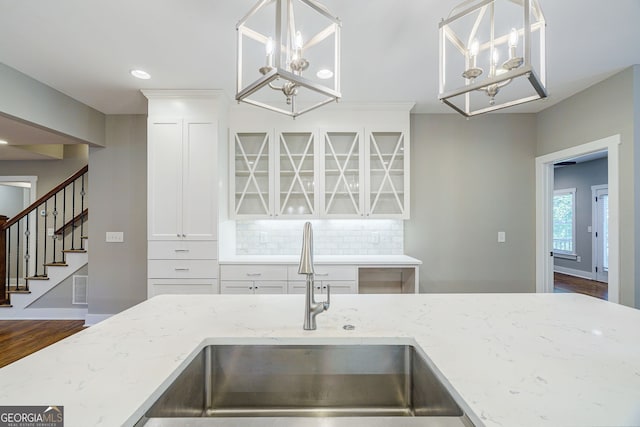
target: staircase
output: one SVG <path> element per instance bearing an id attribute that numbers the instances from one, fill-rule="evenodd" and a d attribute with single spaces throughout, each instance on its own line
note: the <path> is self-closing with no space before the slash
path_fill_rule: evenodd
<path id="1" fill-rule="evenodd" d="M 85 166 L 21 212 L 11 218 L 0 214 L 0 319 L 82 318 L 82 308 L 64 308 L 50 309 L 29 307 L 35 302 L 87 264 L 88 257 L 87 253 L 88 241 L 85 234 L 87 230 L 88 211 L 85 207 L 87 203 L 88 166 Z"/>

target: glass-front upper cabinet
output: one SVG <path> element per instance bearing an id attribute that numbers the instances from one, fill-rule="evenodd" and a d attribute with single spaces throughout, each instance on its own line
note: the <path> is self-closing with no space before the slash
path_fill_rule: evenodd
<path id="1" fill-rule="evenodd" d="M 342 218 L 357 217 L 363 217 L 365 213 L 363 208 L 364 204 L 364 167 L 363 144 L 362 131 L 321 131 L 322 145 L 322 201 L 322 215 L 327 216 L 333 216 Z"/>
<path id="2" fill-rule="evenodd" d="M 270 167 L 271 133 L 267 132 L 240 132 L 232 134 L 232 160 L 234 167 L 232 179 L 233 187 L 234 204 L 233 208 L 236 216 L 254 216 L 259 217 L 270 216 L 273 211 L 272 206 L 271 190 L 273 178 L 272 173 L 272 167 Z"/>
<path id="3" fill-rule="evenodd" d="M 409 217 L 409 172 L 408 167 L 409 149 L 404 132 L 380 132 L 372 131 L 367 134 L 367 191 L 366 196 L 367 216 L 374 217 L 395 217 L 404 219 Z"/>
<path id="4" fill-rule="evenodd" d="M 316 187 L 318 166 L 316 140 L 316 132 L 276 132 L 277 136 L 276 181 L 277 202 L 275 211 L 277 216 L 299 217 L 317 216 L 317 191 Z"/>

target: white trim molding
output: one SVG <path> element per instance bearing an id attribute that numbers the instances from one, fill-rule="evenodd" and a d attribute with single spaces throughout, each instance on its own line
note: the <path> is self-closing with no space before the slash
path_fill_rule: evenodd
<path id="1" fill-rule="evenodd" d="M 558 266 L 554 266 L 554 272 L 581 278 L 590 280 L 594 280 L 591 273 L 592 272 L 579 270 L 571 268 Z"/>
<path id="2" fill-rule="evenodd" d="M 587 154 L 607 150 L 608 154 L 609 217 L 609 301 L 618 303 L 620 296 L 619 276 L 620 272 L 619 219 L 619 146 L 621 142 L 620 134 L 612 136 L 541 156 L 535 158 L 536 182 L 536 293 L 553 293 L 553 259 L 552 255 L 553 237 L 552 207 L 554 176 L 553 165 L 558 162 L 578 157 Z"/>

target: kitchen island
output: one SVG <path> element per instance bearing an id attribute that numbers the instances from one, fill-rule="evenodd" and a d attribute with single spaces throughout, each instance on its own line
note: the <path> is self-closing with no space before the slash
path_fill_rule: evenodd
<path id="1" fill-rule="evenodd" d="M 0 405 L 64 405 L 66 427 L 134 425 L 182 368 L 205 346 L 211 344 L 368 343 L 386 344 L 409 343 L 420 347 L 466 403 L 475 423 L 488 426 L 639 426 L 640 419 L 640 311 L 577 294 L 463 294 L 459 295 L 335 295 L 328 311 L 317 317 L 317 331 L 303 331 L 304 295 L 223 295 L 159 296 L 149 300 L 0 370 Z M 344 330 L 343 325 L 354 325 L 354 330 Z"/>

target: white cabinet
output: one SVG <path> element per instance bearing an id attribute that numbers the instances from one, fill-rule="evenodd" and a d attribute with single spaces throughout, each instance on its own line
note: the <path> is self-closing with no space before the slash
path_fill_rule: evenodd
<path id="1" fill-rule="evenodd" d="M 280 294 L 287 293 L 287 268 L 283 265 L 222 265 L 220 270 L 221 274 L 220 293 L 225 294 Z"/>
<path id="2" fill-rule="evenodd" d="M 367 217 L 409 219 L 409 145 L 406 140 L 406 132 L 398 131 L 377 131 L 367 130 L 365 154 L 366 160 L 365 167 L 366 171 L 365 180 L 365 199 L 366 213 Z"/>
<path id="3" fill-rule="evenodd" d="M 326 294 L 329 285 L 332 293 L 339 294 L 353 294 L 358 293 L 357 284 L 357 267 L 352 265 L 316 265 L 314 269 L 315 270 L 314 279 L 315 292 L 318 294 Z M 298 266 L 288 266 L 288 292 L 295 294 L 304 294 L 306 290 L 306 276 L 298 274 Z"/>
<path id="4" fill-rule="evenodd" d="M 286 131 L 271 130 L 267 131 L 232 131 L 230 164 L 232 165 L 230 181 L 231 185 L 232 216 L 248 218 L 253 217 L 257 218 L 274 217 L 302 218 L 317 216 L 318 207 L 318 194 L 316 188 L 318 165 L 316 132 L 306 131 Z"/>
<path id="5" fill-rule="evenodd" d="M 226 104 L 224 94 L 219 91 L 142 91 L 149 101 L 148 134 L 147 148 L 148 192 L 147 214 L 148 232 L 148 297 L 163 294 L 190 293 L 219 293 L 218 244 L 217 240 L 218 216 L 218 152 L 220 135 L 225 127 L 224 121 Z"/>
<path id="6" fill-rule="evenodd" d="M 409 155 L 408 132 L 400 128 L 396 129 L 352 128 L 345 127 L 341 129 L 274 130 L 259 132 L 234 132 L 232 137 L 231 182 L 232 216 L 236 218 L 382 218 L 409 219 Z"/>
<path id="7" fill-rule="evenodd" d="M 217 124 L 210 120 L 199 120 L 183 118 L 164 119 L 150 117 L 148 125 L 148 240 L 217 240 L 217 190 L 216 186 L 217 144 Z"/>

